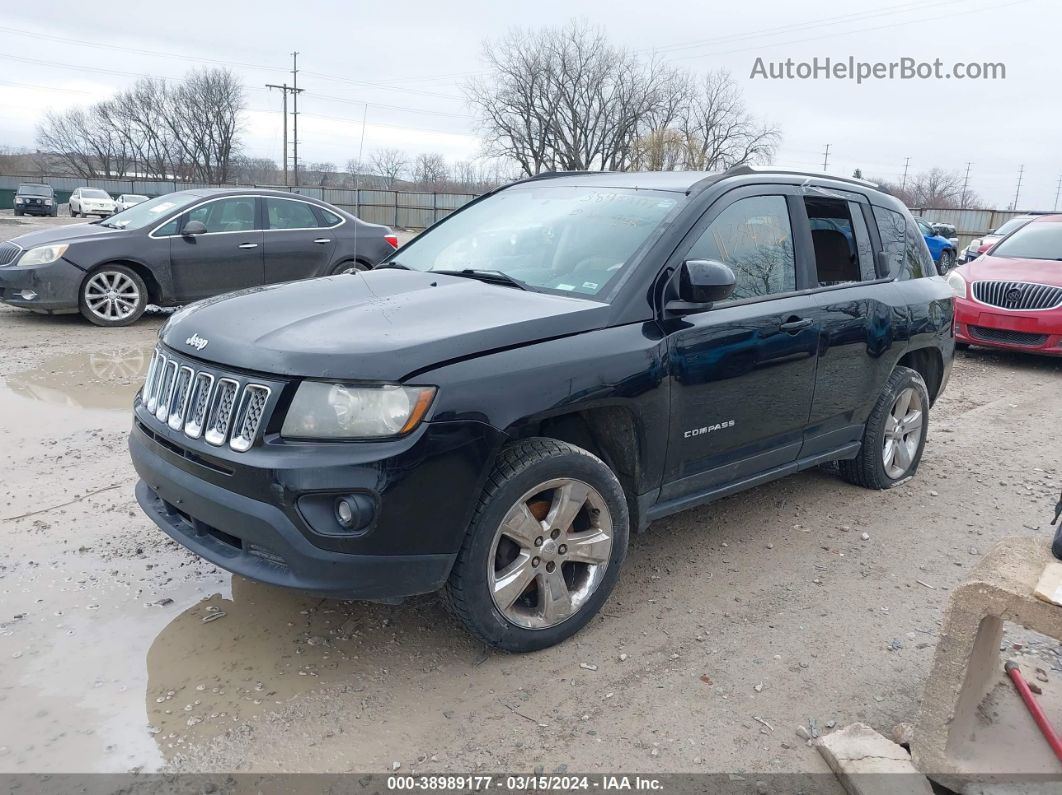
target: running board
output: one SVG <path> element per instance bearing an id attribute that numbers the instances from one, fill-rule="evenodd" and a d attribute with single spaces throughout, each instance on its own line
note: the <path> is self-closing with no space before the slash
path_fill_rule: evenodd
<path id="1" fill-rule="evenodd" d="M 861 442 L 851 442 L 843 446 L 792 462 L 744 479 L 703 491 L 656 503 L 642 513 L 643 518 L 641 530 L 651 522 L 690 508 L 696 507 L 730 495 L 795 473 L 829 461 L 854 458 L 860 450 Z"/>

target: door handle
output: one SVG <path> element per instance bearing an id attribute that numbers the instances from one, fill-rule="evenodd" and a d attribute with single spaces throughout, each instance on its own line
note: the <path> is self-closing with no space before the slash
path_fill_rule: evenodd
<path id="1" fill-rule="evenodd" d="M 328 238 L 318 238 L 313 241 L 314 243 L 319 244 L 326 244 L 331 242 L 332 241 Z"/>
<path id="2" fill-rule="evenodd" d="M 258 247 L 258 243 L 243 243 L 238 246 L 238 248 L 243 249 L 250 249 Z"/>
<path id="3" fill-rule="evenodd" d="M 814 320 L 810 318 L 798 318 L 794 316 L 779 325 L 779 330 L 789 333 L 793 333 L 809 327 L 814 324 Z"/>

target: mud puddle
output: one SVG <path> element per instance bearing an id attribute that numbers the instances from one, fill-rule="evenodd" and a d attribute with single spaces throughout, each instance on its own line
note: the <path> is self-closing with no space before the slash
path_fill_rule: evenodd
<path id="1" fill-rule="evenodd" d="M 4 378 L 4 389 L 0 391 L 0 401 L 6 402 L 4 391 L 14 396 L 55 406 L 95 410 L 128 411 L 134 395 L 141 385 L 146 374 L 153 345 L 118 347 L 97 351 L 73 353 L 50 358 L 36 366 Z"/>

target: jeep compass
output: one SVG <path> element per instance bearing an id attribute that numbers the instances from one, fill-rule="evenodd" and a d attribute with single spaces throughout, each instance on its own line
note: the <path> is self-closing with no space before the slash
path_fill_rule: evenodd
<path id="1" fill-rule="evenodd" d="M 720 173 L 576 173 L 540 175 L 490 192 L 429 229 L 373 270 L 252 289 L 199 302 L 175 313 L 163 330 L 135 409 L 130 441 L 139 505 L 165 533 L 218 566 L 257 580 L 340 598 L 387 600 L 443 589 L 464 625 L 484 642 L 513 652 L 545 648 L 574 634 L 600 610 L 619 577 L 630 535 L 662 517 L 824 462 L 836 461 L 844 480 L 876 490 L 900 485 L 915 474 L 925 445 L 930 407 L 946 385 L 953 356 L 953 291 L 936 273 L 919 228 L 900 202 L 863 181 L 743 167 Z"/>

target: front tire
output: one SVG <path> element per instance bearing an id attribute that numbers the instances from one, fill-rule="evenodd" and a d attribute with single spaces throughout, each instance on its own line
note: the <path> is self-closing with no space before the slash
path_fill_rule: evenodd
<path id="1" fill-rule="evenodd" d="M 370 266 L 358 261 L 349 260 L 338 264 L 331 270 L 331 275 L 336 275 L 356 273 L 370 270 Z"/>
<path id="2" fill-rule="evenodd" d="M 90 273 L 82 283 L 79 292 L 79 310 L 86 319 L 98 326 L 111 327 L 127 326 L 136 321 L 145 311 L 147 304 L 147 289 L 141 277 L 129 267 L 115 264 L 104 266 Z"/>
<path id="3" fill-rule="evenodd" d="M 923 453 L 928 427 L 929 394 L 923 378 L 917 371 L 898 365 L 888 379 L 866 423 L 861 450 L 855 459 L 839 461 L 840 474 L 850 483 L 872 489 L 889 489 L 906 482 L 915 474 Z"/>
<path id="4" fill-rule="evenodd" d="M 78 213 L 74 210 L 72 206 L 69 209 L 70 215 L 73 219 L 74 218 L 78 217 Z"/>
<path id="5" fill-rule="evenodd" d="M 617 477 L 599 458 L 574 445 L 547 438 L 529 438 L 515 443 L 502 450 L 484 489 L 446 588 L 453 609 L 469 631 L 488 645 L 510 652 L 526 652 L 547 648 L 575 635 L 601 608 L 616 583 L 627 549 L 629 522 L 626 500 Z"/>
<path id="6" fill-rule="evenodd" d="M 938 270 L 940 275 L 944 275 L 956 265 L 956 257 L 955 252 L 948 250 L 943 250 L 938 263 Z"/>

